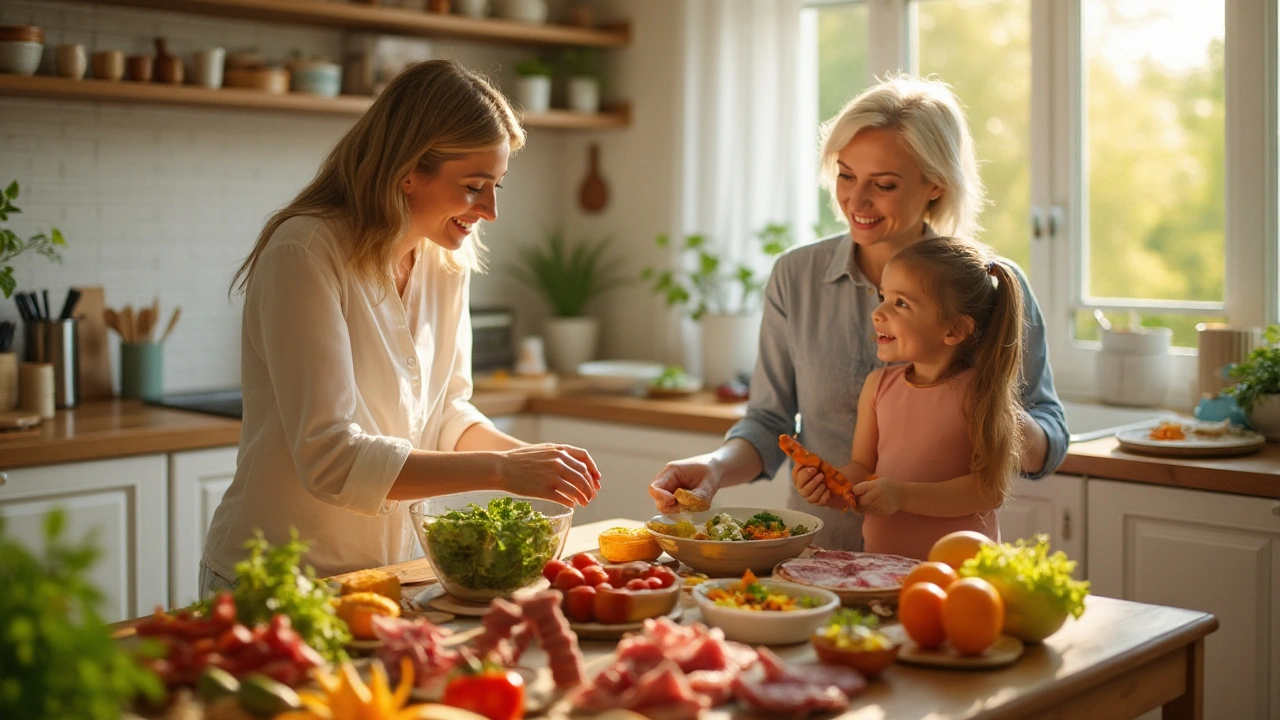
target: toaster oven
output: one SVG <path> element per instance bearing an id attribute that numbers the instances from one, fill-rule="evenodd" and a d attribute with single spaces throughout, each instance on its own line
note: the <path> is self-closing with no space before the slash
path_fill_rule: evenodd
<path id="1" fill-rule="evenodd" d="M 507 307 L 472 307 L 470 311 L 472 330 L 472 373 L 489 372 L 501 369 L 511 370 L 515 362 L 514 319 L 514 310 Z"/>

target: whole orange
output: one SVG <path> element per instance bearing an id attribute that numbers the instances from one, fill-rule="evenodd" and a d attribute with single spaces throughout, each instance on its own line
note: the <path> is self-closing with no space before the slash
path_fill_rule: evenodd
<path id="1" fill-rule="evenodd" d="M 968 577 L 956 581 L 948 589 L 941 613 L 946 638 L 954 649 L 962 655 L 979 655 L 994 643 L 1002 633 L 1005 608 L 1001 596 L 991 583 L 976 577 Z"/>
<path id="2" fill-rule="evenodd" d="M 956 581 L 959 577 L 955 569 L 946 563 L 933 561 L 926 561 L 913 568 L 903 580 L 902 585 L 904 589 L 909 586 L 921 582 L 931 582 L 946 590 L 952 582 Z"/>
<path id="3" fill-rule="evenodd" d="M 974 557 L 981 546 L 993 542 L 989 537 L 975 531 L 963 530 L 946 534 L 934 543 L 927 558 L 928 561 L 946 563 L 958 571 L 965 560 Z"/>
<path id="4" fill-rule="evenodd" d="M 929 582 L 919 582 L 906 587 L 899 594 L 898 617 L 905 631 L 922 648 L 935 648 L 947 639 L 942 620 L 942 612 L 947 593 L 936 584 Z"/>

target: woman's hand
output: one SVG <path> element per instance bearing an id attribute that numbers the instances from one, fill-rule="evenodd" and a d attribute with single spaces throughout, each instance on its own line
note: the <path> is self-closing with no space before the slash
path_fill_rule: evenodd
<path id="1" fill-rule="evenodd" d="M 861 482 L 853 487 L 853 492 L 858 498 L 859 509 L 866 515 L 877 516 L 889 516 L 902 510 L 904 499 L 904 483 L 888 478 L 880 478 Z"/>
<path id="2" fill-rule="evenodd" d="M 668 463 L 658 474 L 649 486 L 649 493 L 654 499 L 658 513 L 671 514 L 682 512 L 682 508 L 675 499 L 674 491 L 683 488 L 705 499 L 710 502 L 718 490 L 719 480 L 715 475 L 708 457 L 704 455 Z"/>
<path id="3" fill-rule="evenodd" d="M 500 475 L 503 479 L 503 489 L 518 495 L 540 498 L 569 505 L 586 505 L 594 498 L 600 487 L 600 472 L 586 450 L 569 445 L 545 443 L 521 447 L 501 453 Z"/>
<path id="4" fill-rule="evenodd" d="M 795 465 L 792 470 L 792 481 L 799 494 L 809 502 L 818 505 L 841 510 L 847 509 L 848 505 L 843 499 L 832 493 L 826 484 L 822 475 L 815 467 Z"/>

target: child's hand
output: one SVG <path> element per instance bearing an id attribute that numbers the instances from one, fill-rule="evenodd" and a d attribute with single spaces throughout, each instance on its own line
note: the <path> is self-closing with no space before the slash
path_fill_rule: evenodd
<path id="1" fill-rule="evenodd" d="M 852 490 L 858 498 L 859 509 L 866 515 L 879 516 L 888 516 L 899 512 L 903 505 L 903 489 L 902 482 L 887 478 L 880 478 L 873 480 L 869 480 L 855 485 Z"/>
<path id="2" fill-rule="evenodd" d="M 831 492 L 824 481 L 822 476 L 815 467 L 801 466 L 794 466 L 792 474 L 793 483 L 799 493 L 808 501 L 814 504 L 842 510 L 848 507 L 845 501 Z"/>

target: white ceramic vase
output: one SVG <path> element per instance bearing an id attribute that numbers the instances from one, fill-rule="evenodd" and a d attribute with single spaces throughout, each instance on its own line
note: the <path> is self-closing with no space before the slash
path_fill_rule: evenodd
<path id="1" fill-rule="evenodd" d="M 595 359 L 599 332 L 599 319 L 594 317 L 581 316 L 577 317 L 554 317 L 547 320 L 544 333 L 548 358 L 551 368 L 562 375 L 575 373 L 579 365 Z"/>
<path id="2" fill-rule="evenodd" d="M 551 86 L 551 78 L 547 76 L 523 76 L 518 79 L 516 89 L 516 102 L 523 107 L 525 112 L 532 113 L 540 113 L 545 112 L 550 108 Z"/>
<path id="3" fill-rule="evenodd" d="M 742 374 L 750 376 L 754 369 L 758 352 L 761 312 L 745 314 L 705 314 L 700 318 L 703 367 L 702 379 L 710 387 L 735 379 Z"/>
<path id="4" fill-rule="evenodd" d="M 1097 357 L 1096 378 L 1100 401 L 1106 404 L 1147 407 L 1159 405 L 1165 398 L 1170 378 L 1172 363 L 1169 353 L 1172 331 L 1167 328 L 1141 328 L 1133 331 L 1102 330 L 1102 348 Z"/>
<path id="5" fill-rule="evenodd" d="M 1280 394 L 1266 394 L 1258 397 L 1248 415 L 1249 424 L 1256 430 L 1264 435 L 1269 441 L 1280 442 Z"/>
<path id="6" fill-rule="evenodd" d="M 597 78 L 588 76 L 579 76 L 568 79 L 568 105 L 570 110 L 578 113 L 595 114 L 599 112 L 600 106 L 600 97 L 599 82 Z"/>

